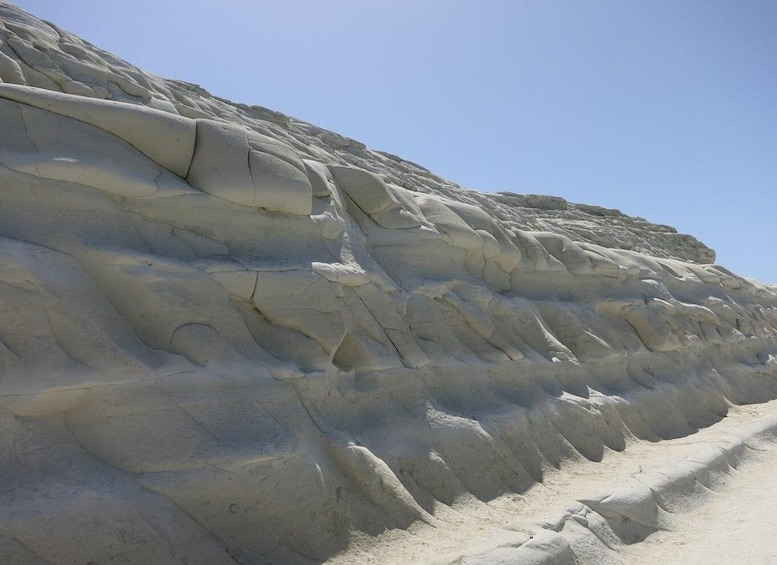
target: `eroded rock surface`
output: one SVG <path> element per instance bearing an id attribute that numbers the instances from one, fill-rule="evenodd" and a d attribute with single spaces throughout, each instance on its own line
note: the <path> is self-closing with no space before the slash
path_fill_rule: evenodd
<path id="1" fill-rule="evenodd" d="M 346 549 L 355 536 L 437 521 L 438 510 L 466 499 L 488 501 L 508 492 L 524 492 L 569 458 L 601 459 L 605 450 L 623 450 L 633 438 L 655 441 L 689 434 L 724 417 L 730 404 L 760 402 L 777 397 L 777 292 L 713 264 L 714 253 L 692 237 L 614 211 L 546 197 L 479 193 L 461 188 L 414 164 L 286 116 L 212 97 L 199 87 L 152 76 L 0 0 L 0 412 L 1 426 L 0 561 L 36 563 L 102 562 L 106 557 L 152 563 L 306 563 L 323 561 Z"/>

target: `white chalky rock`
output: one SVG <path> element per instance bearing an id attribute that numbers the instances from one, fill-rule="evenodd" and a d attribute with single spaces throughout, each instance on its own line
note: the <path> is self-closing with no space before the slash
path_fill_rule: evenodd
<path id="1" fill-rule="evenodd" d="M 118 102 L 92 99 L 18 85 L 0 84 L 0 97 L 68 117 L 94 126 L 124 140 L 154 161 L 181 177 L 186 177 L 195 147 L 195 123 L 191 120 L 172 114 L 145 107 Z"/>
<path id="2" fill-rule="evenodd" d="M 6 563 L 352 563 L 356 562 L 535 563 L 596 562 L 655 531 L 729 470 L 729 455 L 696 458 L 647 476 L 641 487 L 608 478 L 622 451 L 692 434 L 725 418 L 732 405 L 763 403 L 777 397 L 777 290 L 711 264 L 715 253 L 691 237 L 606 208 L 569 203 L 557 197 L 468 191 L 412 163 L 270 110 L 216 99 L 198 86 L 152 76 L 0 0 L 0 508 L 0 562 Z M 546 508 L 545 494 L 566 481 L 610 480 L 609 494 L 577 504 L 536 531 L 500 529 L 507 515 L 522 519 L 527 508 Z M 554 488 L 531 488 L 551 475 Z M 474 547 L 485 533 L 498 540 Z"/>

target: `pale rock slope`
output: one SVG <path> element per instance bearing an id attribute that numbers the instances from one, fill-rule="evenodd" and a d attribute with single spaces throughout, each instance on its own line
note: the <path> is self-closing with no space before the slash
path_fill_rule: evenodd
<path id="1" fill-rule="evenodd" d="M 365 560 L 373 541 L 398 531 L 443 531 L 453 515 L 534 489 L 573 461 L 595 461 L 636 444 L 682 437 L 723 420 L 733 404 L 760 403 L 777 397 L 777 291 L 713 264 L 715 253 L 690 236 L 600 207 L 570 204 L 560 198 L 479 193 L 461 188 L 414 164 L 285 115 L 216 98 L 195 85 L 157 78 L 0 0 L 0 561 L 10 563 L 310 563 Z M 517 551 L 532 539 L 531 562 L 587 562 L 563 536 L 548 532 L 541 543 L 527 536 L 504 550 Z M 628 510 L 588 500 L 584 506 L 616 540 Z M 462 552 L 458 562 L 489 562 Z M 369 559 L 387 562 L 392 556 L 378 552 Z"/>

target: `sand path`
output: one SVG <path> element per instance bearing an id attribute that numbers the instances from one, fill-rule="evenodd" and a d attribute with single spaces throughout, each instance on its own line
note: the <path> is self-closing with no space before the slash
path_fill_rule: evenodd
<path id="1" fill-rule="evenodd" d="M 777 481 L 774 472 L 777 467 L 777 446 L 761 451 L 734 472 L 725 487 L 714 492 L 707 503 L 693 510 L 677 514 L 677 526 L 675 530 L 656 532 L 641 543 L 630 546 L 622 551 L 630 564 L 637 565 L 652 565 L 658 563 L 705 563 L 711 565 L 728 565 L 738 563 L 746 563 L 750 565 L 769 565 L 777 563 L 777 541 L 774 534 L 774 527 L 777 522 Z"/>
<path id="2" fill-rule="evenodd" d="M 777 446 L 766 436 L 750 438 L 757 427 L 777 429 L 777 400 L 759 405 L 731 407 L 728 416 L 718 423 L 686 437 L 658 442 L 632 441 L 623 452 L 608 451 L 600 463 L 582 459 L 564 463 L 561 470 L 547 470 L 543 482 L 521 495 L 506 495 L 485 503 L 473 499 L 465 500 L 451 508 L 440 505 L 434 525 L 417 524 L 406 531 L 392 530 L 377 538 L 356 539 L 348 551 L 328 561 L 333 564 L 354 563 L 450 563 L 463 556 L 478 563 L 490 563 L 489 552 L 498 546 L 517 545 L 543 529 L 541 524 L 556 521 L 571 504 L 624 487 L 640 484 L 640 480 L 652 472 L 717 448 L 724 449 L 736 440 L 745 440 L 746 447 L 737 464 L 737 470 L 724 475 L 713 491 L 705 488 L 683 501 L 683 511 L 669 513 L 672 531 L 654 533 L 641 543 L 618 546 L 616 551 L 607 550 L 598 557 L 597 563 L 651 564 L 658 563 L 777 563 L 777 544 L 771 544 L 773 525 L 777 519 L 777 485 L 773 473 L 777 460 Z"/>

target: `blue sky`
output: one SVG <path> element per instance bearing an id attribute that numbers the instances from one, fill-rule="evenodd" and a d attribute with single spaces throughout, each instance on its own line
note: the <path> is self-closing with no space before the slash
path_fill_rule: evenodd
<path id="1" fill-rule="evenodd" d="M 471 189 L 559 195 L 571 201 L 611 207 L 689 232 L 718 251 L 718 262 L 740 274 L 777 283 L 777 32 L 777 3 L 773 0 L 328 0 L 136 0 L 132 2 L 24 0 L 18 5 L 155 74 L 197 83 L 216 95 L 277 110 L 407 158 Z"/>

